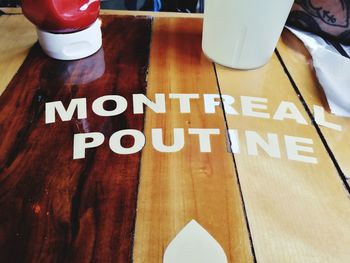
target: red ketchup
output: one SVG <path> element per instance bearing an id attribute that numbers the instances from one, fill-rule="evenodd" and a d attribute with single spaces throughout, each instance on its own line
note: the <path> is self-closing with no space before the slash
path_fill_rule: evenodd
<path id="1" fill-rule="evenodd" d="M 100 9 L 100 0 L 22 0 L 21 4 L 23 13 L 37 28 L 39 41 L 45 53 L 54 58 L 66 60 L 77 59 L 88 56 L 94 53 L 100 48 L 101 44 L 96 38 L 101 38 L 100 25 L 97 21 Z"/>

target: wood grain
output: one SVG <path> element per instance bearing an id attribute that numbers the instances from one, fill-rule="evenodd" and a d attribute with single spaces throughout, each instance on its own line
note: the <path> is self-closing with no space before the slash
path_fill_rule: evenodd
<path id="1" fill-rule="evenodd" d="M 284 62 L 295 82 L 311 113 L 314 113 L 313 105 L 322 106 L 325 110 L 325 120 L 331 123 L 341 126 L 342 130 L 340 131 L 326 127 L 323 125 L 319 125 L 321 132 L 324 137 L 342 172 L 348 181 L 348 185 L 350 185 L 350 165 L 348 157 L 350 154 L 350 119 L 333 115 L 331 114 L 322 88 L 318 82 L 312 65 L 312 60 L 308 52 L 302 43 L 287 30 L 283 35 L 282 39 L 279 44 L 279 50 Z"/>
<path id="2" fill-rule="evenodd" d="M 17 7 L 0 7 L 0 10 L 5 14 L 22 14 L 22 9 Z"/>
<path id="3" fill-rule="evenodd" d="M 120 94 L 130 101 L 132 93 L 145 93 L 145 71 L 147 66 L 150 20 L 143 18 L 104 18 L 104 32 L 114 32 L 105 36 L 104 49 L 91 58 L 73 63 L 55 62 L 43 56 L 38 46 L 34 47 L 20 71 L 7 87 L 9 82 L 27 55 L 36 38 L 34 28 L 21 16 L 0 16 L 0 91 L 6 90 L 0 98 L 0 169 L 0 262 L 132 262 L 132 256 L 135 262 L 161 262 L 165 248 L 175 236 L 191 219 L 195 219 L 222 245 L 230 262 L 251 262 L 255 260 L 259 262 L 349 262 L 350 218 L 349 199 L 338 172 L 276 57 L 266 67 L 251 71 L 236 71 L 216 66 L 222 94 L 234 95 L 236 111 L 242 113 L 240 95 L 268 98 L 268 109 L 260 111 L 272 115 L 282 100 L 293 102 L 307 121 L 308 125 L 301 125 L 292 120 L 279 121 L 246 116 L 226 114 L 229 127 L 239 132 L 240 153 L 235 154 L 236 168 L 231 155 L 226 149 L 224 134 L 212 137 L 212 153 L 199 153 L 198 137 L 187 134 L 187 128 L 219 128 L 221 132 L 226 129 L 222 109 L 217 107 L 217 114 L 204 114 L 202 93 L 219 93 L 211 63 L 200 52 L 201 19 L 156 18 L 152 47 L 147 95 L 152 99 L 157 93 L 199 93 L 201 98 L 191 102 L 191 114 L 180 114 L 178 101 L 167 98 L 167 114 L 157 114 L 147 109 L 145 132 L 147 139 L 140 168 L 140 154 L 122 156 L 111 153 L 106 142 L 96 150 L 89 150 L 86 159 L 72 162 L 72 134 L 79 132 L 100 131 L 108 138 L 111 133 L 124 128 L 143 129 L 143 115 L 132 115 L 130 110 L 115 118 L 98 118 L 89 110 L 89 119 L 44 125 L 43 108 L 46 101 L 61 100 L 66 106 L 72 98 L 87 97 L 89 106 L 96 97 L 108 94 Z M 293 37 L 285 33 L 277 48 L 309 108 L 313 104 L 327 106 L 321 94 L 304 47 Z M 320 126 L 322 134 L 342 171 L 348 176 L 349 121 L 326 113 L 326 119 L 343 127 L 342 133 Z M 309 164 L 288 160 L 283 139 L 284 134 L 312 139 L 314 152 L 308 155 L 317 157 L 318 164 Z M 248 155 L 245 130 L 255 131 L 264 138 L 270 133 L 277 134 L 282 159 L 270 157 L 259 148 L 258 156 Z M 159 153 L 152 147 L 151 128 L 163 128 L 166 145 L 173 142 L 172 128 L 185 128 L 185 146 L 179 153 Z M 136 230 L 134 226 L 138 182 L 141 186 L 138 196 Z M 248 220 L 246 220 L 240 193 L 240 185 Z M 99 70 L 105 66 L 104 77 L 98 78 Z M 249 232 L 252 236 L 252 244 L 249 239 Z"/>
<path id="4" fill-rule="evenodd" d="M 194 13 L 172 12 L 160 12 L 133 10 L 119 10 L 105 9 L 101 9 L 100 12 L 101 15 L 116 15 L 120 16 L 124 15 L 133 16 L 141 16 L 162 17 L 166 17 L 197 18 L 202 18 L 204 14 L 200 13 Z M 0 11 L 4 12 L 5 14 L 14 15 L 20 15 L 23 13 L 22 12 L 21 8 L 7 7 L 0 7 Z"/>
<path id="5" fill-rule="evenodd" d="M 34 46 L 21 68 L 0 98 L 0 133 L 2 140 L 0 151 L 0 257 L 2 262 L 131 262 L 131 257 L 136 209 L 140 153 L 129 155 L 117 155 L 110 150 L 107 141 L 97 149 L 88 149 L 86 159 L 73 160 L 72 154 L 73 133 L 101 132 L 108 138 L 114 132 L 125 128 L 143 130 L 143 115 L 134 116 L 129 108 L 122 114 L 111 117 L 99 117 L 91 111 L 91 102 L 100 96 L 116 94 L 125 97 L 130 104 L 133 93 L 145 93 L 145 83 L 151 31 L 151 20 L 147 18 L 121 17 L 103 17 L 103 48 L 97 53 L 85 59 L 69 62 L 53 60 L 44 55 L 38 45 Z M 59 100 L 67 107 L 72 98 L 87 98 L 88 118 L 79 120 L 75 117 L 70 121 L 45 124 L 44 117 L 44 106 L 46 102 Z M 128 137 L 123 143 L 128 146 L 133 142 Z"/>
<path id="6" fill-rule="evenodd" d="M 225 133 L 226 129 L 222 109 L 215 114 L 204 114 L 203 93 L 218 93 L 213 65 L 205 58 L 201 50 L 201 36 L 202 20 L 194 19 L 154 18 L 147 96 L 154 99 L 156 93 L 165 93 L 167 112 L 162 114 L 147 110 L 146 114 L 145 135 L 148 142 L 152 142 L 151 133 L 151 128 L 162 128 L 165 145 L 173 144 L 173 128 L 185 128 L 185 144 L 183 149 L 174 153 L 165 153 L 157 152 L 150 143 L 146 145 L 142 155 L 140 186 L 139 190 L 134 253 L 134 262 L 162 262 L 165 249 L 173 238 L 190 220 L 194 219 L 206 229 L 219 243 L 223 248 L 230 262 L 253 262 L 253 257 L 250 242 L 232 156 L 227 150 Z M 188 134 L 187 128 L 217 128 L 221 130 L 221 135 L 212 136 L 212 153 L 206 153 L 199 152 L 198 138 Z M 180 113 L 179 102 L 168 98 L 168 93 L 195 93 L 200 95 L 200 99 L 193 99 L 191 103 L 191 113 Z"/>
<path id="7" fill-rule="evenodd" d="M 239 115 L 226 115 L 230 129 L 237 129 L 239 135 L 240 153 L 235 154 L 237 169 L 242 188 L 256 256 L 257 262 L 348 262 L 350 257 L 348 246 L 350 239 L 350 206 L 348 195 L 328 154 L 309 118 L 275 55 L 268 65 L 256 70 L 246 71 L 232 70 L 216 65 L 220 88 L 223 94 L 232 95 L 236 100 L 234 106 Z M 314 153 L 301 153 L 318 159 L 317 164 L 294 161 L 287 158 L 284 135 L 308 138 L 313 140 L 312 148 Z M 274 158 L 270 156 L 259 147 L 257 155 L 248 154 L 245 130 L 257 132 L 265 141 L 269 132 L 278 136 L 281 158 Z M 308 123 L 307 125 L 297 123 L 292 118 L 281 121 L 271 119 L 282 100 L 294 103 Z M 254 109 L 255 112 L 270 114 L 270 118 L 260 118 L 243 115 L 241 106 L 242 100 L 241 96 L 246 96 L 266 98 L 267 102 L 258 104 L 265 105 L 266 109 Z"/>

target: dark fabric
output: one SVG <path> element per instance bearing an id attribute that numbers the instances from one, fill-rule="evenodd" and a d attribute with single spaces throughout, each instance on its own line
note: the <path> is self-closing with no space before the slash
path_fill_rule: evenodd
<path id="1" fill-rule="evenodd" d="M 136 10 L 137 8 L 137 0 L 125 0 L 125 5 L 128 10 Z"/>
<path id="2" fill-rule="evenodd" d="M 19 6 L 20 2 L 19 0 L 0 0 L 0 7 L 14 7 Z"/>
<path id="3" fill-rule="evenodd" d="M 161 0 L 162 4 L 161 10 L 159 11 L 178 12 L 196 12 L 196 8 L 198 0 Z M 153 10 L 153 0 L 146 0 L 144 5 L 141 10 Z M 131 1 L 129 0 L 124 0 L 127 1 Z"/>
<path id="4" fill-rule="evenodd" d="M 163 6 L 162 11 L 169 11 L 188 12 L 195 12 L 196 10 L 197 0 L 164 0 L 163 2 L 162 0 Z"/>

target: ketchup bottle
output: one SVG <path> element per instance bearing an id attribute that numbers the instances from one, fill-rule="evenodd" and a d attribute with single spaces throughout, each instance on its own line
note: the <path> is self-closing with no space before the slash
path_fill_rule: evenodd
<path id="1" fill-rule="evenodd" d="M 21 4 L 23 13 L 37 28 L 37 32 L 40 44 L 45 53 L 51 57 L 63 60 L 71 60 L 78 59 L 92 55 L 99 50 L 102 44 L 102 39 L 99 20 L 97 20 L 100 8 L 100 0 L 22 0 Z"/>

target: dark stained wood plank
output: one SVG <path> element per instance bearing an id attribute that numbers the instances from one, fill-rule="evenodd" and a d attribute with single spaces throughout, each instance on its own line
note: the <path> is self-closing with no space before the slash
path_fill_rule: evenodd
<path id="1" fill-rule="evenodd" d="M 0 225 L 0 257 L 2 262 L 130 262 L 131 258 L 136 208 L 140 153 L 129 155 L 119 155 L 112 152 L 108 145 L 108 139 L 112 133 L 124 129 L 143 130 L 143 115 L 132 115 L 132 106 L 123 113 L 113 117 L 99 117 L 92 112 L 91 105 L 97 97 L 114 94 L 124 96 L 131 105 L 132 94 L 145 92 L 151 30 L 151 19 L 145 18 L 103 16 L 103 49 L 89 58 L 72 62 L 56 61 L 43 55 L 39 46 L 34 46 L 21 68 L 0 98 Z M 63 122 L 59 119 L 54 123 L 45 125 L 45 103 L 60 100 L 66 108 L 73 98 L 87 98 L 88 118 L 79 120 L 75 116 L 71 121 Z M 73 144 L 73 133 L 102 132 L 107 139 L 100 147 L 87 150 L 86 159 L 73 160 L 72 154 Z M 128 145 L 134 143 L 127 137 L 123 142 Z"/>

